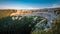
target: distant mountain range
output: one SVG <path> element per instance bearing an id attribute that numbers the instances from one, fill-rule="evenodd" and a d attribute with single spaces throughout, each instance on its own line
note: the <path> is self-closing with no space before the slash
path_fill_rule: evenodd
<path id="1" fill-rule="evenodd" d="M 37 9 L 25 10 L 22 9 L 22 10 L 10 9 L 0 9 L 0 18 L 4 17 L 9 16 L 13 13 L 17 13 L 16 12 L 21 14 L 26 13 L 37 12 L 48 12 L 48 10 L 53 10 L 59 12 L 60 12 L 60 8 L 46 8 L 42 9 Z"/>

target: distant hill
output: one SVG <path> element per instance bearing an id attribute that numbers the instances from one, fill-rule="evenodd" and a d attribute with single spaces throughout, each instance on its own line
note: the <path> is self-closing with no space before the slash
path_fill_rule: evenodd
<path id="1" fill-rule="evenodd" d="M 32 10 L 34 9 L 28 10 L 18 10 L 14 9 L 16 10 L 12 9 L 0 9 L 0 18 L 8 16 L 12 13 L 14 13 L 18 11 L 20 11 L 20 13 L 25 13 L 36 12 L 48 12 L 48 10 L 55 10 L 53 11 L 58 12 L 59 15 L 60 11 L 60 8 L 47 8 L 45 9 L 40 9 Z"/>
<path id="2" fill-rule="evenodd" d="M 0 10 L 0 18 L 8 16 L 12 13 L 16 12 L 16 10 L 12 10 L 6 9 L 8 10 L 4 9 L 2 10 L 1 8 Z"/>

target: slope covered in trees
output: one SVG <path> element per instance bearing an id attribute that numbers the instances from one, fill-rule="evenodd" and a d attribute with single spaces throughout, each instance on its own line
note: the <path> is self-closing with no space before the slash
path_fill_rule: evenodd
<path id="1" fill-rule="evenodd" d="M 29 17 L 25 16 L 23 17 L 19 16 L 18 19 L 13 20 L 12 17 L 17 17 L 15 16 L 7 16 L 9 17 L 0 18 L 0 33 L 5 34 L 6 33 L 10 34 L 8 33 L 15 34 L 26 34 L 24 33 L 29 34 L 30 34 L 32 30 L 33 31 L 35 29 L 34 26 L 39 22 L 42 20 L 40 16 L 31 16 Z M 33 19 L 36 17 L 37 17 L 37 19 Z M 20 20 L 20 18 L 21 18 L 21 19 Z"/>

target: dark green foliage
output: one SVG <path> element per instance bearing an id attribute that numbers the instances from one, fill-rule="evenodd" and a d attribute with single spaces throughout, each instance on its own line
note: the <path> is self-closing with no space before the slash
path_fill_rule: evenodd
<path id="1" fill-rule="evenodd" d="M 32 31 L 32 27 L 33 29 L 36 24 L 37 23 L 40 21 L 40 18 L 38 17 L 35 22 L 33 19 L 35 18 L 33 16 L 27 17 L 28 16 L 23 17 L 19 20 L 20 19 L 12 20 L 12 16 L 8 16 L 8 17 L 1 18 L 0 21 L 0 32 L 6 33 L 9 33 L 14 34 L 12 33 L 19 34 L 26 34 L 24 33 L 29 34 L 30 34 L 30 32 Z M 15 15 L 15 17 L 16 17 L 16 16 Z M 19 18 L 20 18 L 20 17 L 19 16 Z M 33 22 L 34 22 L 34 23 L 33 24 Z M 30 25 L 30 26 L 29 27 L 29 25 Z M 10 32 L 8 32 L 8 31 L 9 31 Z"/>

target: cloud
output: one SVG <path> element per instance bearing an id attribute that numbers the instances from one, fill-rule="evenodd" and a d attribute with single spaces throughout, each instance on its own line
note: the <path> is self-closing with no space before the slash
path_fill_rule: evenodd
<path id="1" fill-rule="evenodd" d="M 51 6 L 55 8 L 56 7 L 60 7 L 60 1 L 59 1 L 55 3 Z"/>
<path id="2" fill-rule="evenodd" d="M 38 9 L 38 8 L 26 5 L 0 5 L 0 9 Z"/>
<path id="3" fill-rule="evenodd" d="M 51 5 L 44 8 L 55 8 L 60 7 L 60 3 L 55 3 Z"/>
<path id="4" fill-rule="evenodd" d="M 52 7 L 60 7 L 60 4 L 53 4 Z"/>

